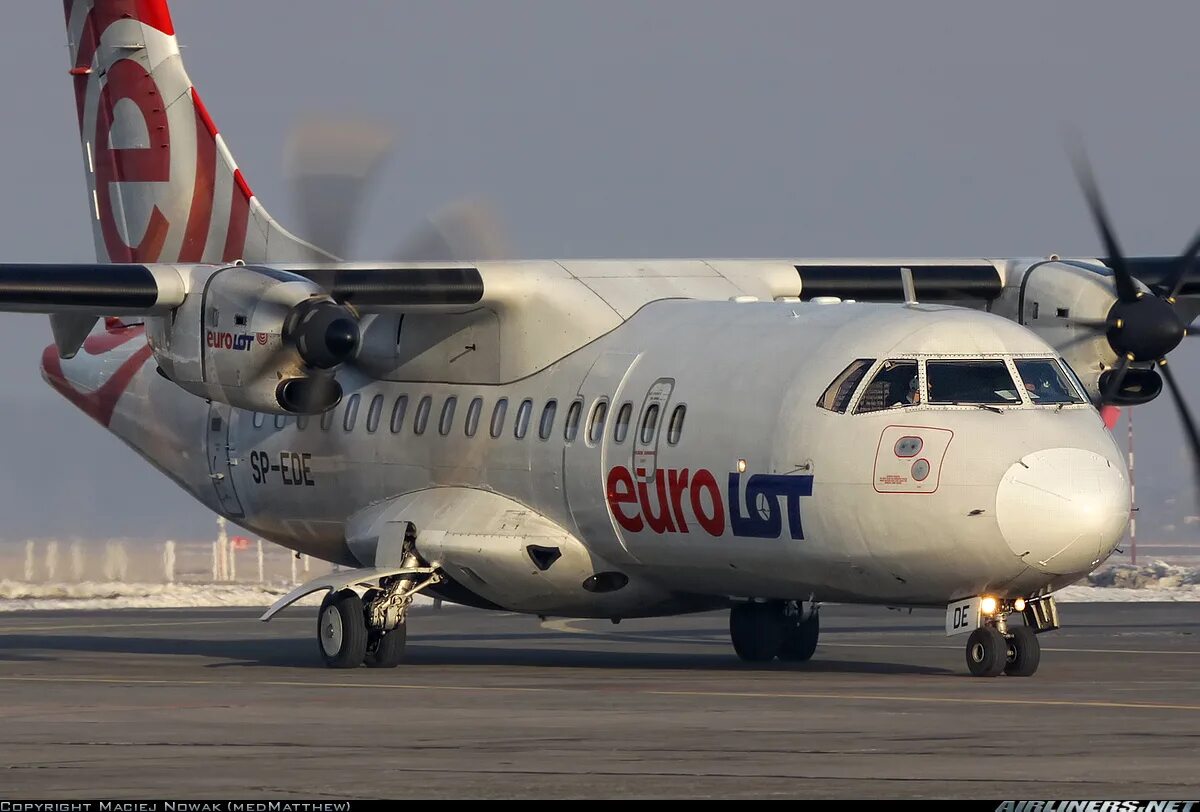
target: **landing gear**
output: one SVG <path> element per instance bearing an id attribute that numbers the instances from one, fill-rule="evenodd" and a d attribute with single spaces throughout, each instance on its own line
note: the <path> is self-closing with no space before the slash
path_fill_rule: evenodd
<path id="1" fill-rule="evenodd" d="M 1026 677 L 1031 676 L 1035 673 L 1040 662 L 1040 643 L 1033 628 L 1026 626 L 1019 626 L 1012 630 L 1008 643 L 1007 660 L 1004 669 L 1005 673 L 1010 676 Z"/>
<path id="2" fill-rule="evenodd" d="M 966 648 L 966 659 L 968 668 L 974 677 L 996 677 L 1004 670 L 1007 660 L 1007 644 L 1004 636 L 994 626 L 988 625 L 975 629 L 969 636 Z"/>
<path id="3" fill-rule="evenodd" d="M 389 631 L 385 632 L 373 630 L 369 633 L 365 659 L 365 663 L 368 667 L 379 668 L 393 668 L 399 665 L 403 659 L 406 645 L 406 624 L 402 623 Z"/>
<path id="4" fill-rule="evenodd" d="M 761 603 L 749 602 L 735 605 L 730 612 L 730 636 L 736 653 L 742 661 L 763 663 L 773 661 L 777 656 L 780 660 L 795 662 L 807 661 L 813 656 L 819 634 L 819 618 L 815 605 L 810 601 L 774 601 Z"/>
<path id="5" fill-rule="evenodd" d="M 321 579 L 299 588 L 274 605 L 263 618 L 267 619 L 284 606 L 317 588 L 332 588 L 323 601 L 318 615 L 317 634 L 320 652 L 325 664 L 332 668 L 355 668 L 363 664 L 376 668 L 394 668 L 402 662 L 405 653 L 407 612 L 416 594 L 442 581 L 443 577 L 435 568 L 424 565 L 410 549 L 399 569 L 381 572 L 371 567 L 356 571 L 362 575 L 332 582 Z M 357 589 L 345 587 L 353 583 L 364 595 L 360 598 Z"/>
<path id="6" fill-rule="evenodd" d="M 1026 602 L 1022 599 L 998 601 L 992 597 L 983 599 L 984 605 L 991 604 L 979 617 L 980 626 L 970 634 L 966 647 L 966 662 L 971 675 L 979 677 L 995 677 L 1002 673 L 1017 677 L 1030 677 L 1036 672 L 1040 663 L 1040 643 L 1037 634 L 1059 628 L 1057 611 L 1052 597 L 1047 596 Z M 1024 625 L 1009 627 L 1008 622 L 1010 615 L 1020 614 L 1024 619 Z"/>
<path id="7" fill-rule="evenodd" d="M 819 613 L 815 610 L 805 619 L 801 621 L 798 617 L 788 625 L 779 655 L 780 661 L 800 662 L 809 661 L 815 652 L 819 635 Z"/>
<path id="8" fill-rule="evenodd" d="M 331 668 L 355 668 L 362 664 L 367 650 L 368 636 L 361 599 L 353 590 L 346 589 L 329 593 L 323 601 L 318 616 L 317 632 L 320 651 L 326 665 Z"/>

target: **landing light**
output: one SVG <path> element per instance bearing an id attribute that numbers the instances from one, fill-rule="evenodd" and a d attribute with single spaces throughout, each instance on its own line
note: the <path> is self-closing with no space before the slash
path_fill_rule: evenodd
<path id="1" fill-rule="evenodd" d="M 994 615 L 998 607 L 998 602 L 996 598 L 990 596 L 982 598 L 980 605 L 981 612 L 985 615 Z"/>
<path id="2" fill-rule="evenodd" d="M 747 469 L 747 463 L 745 459 L 738 459 L 736 463 L 736 469 L 739 474 L 744 473 Z"/>
<path id="3" fill-rule="evenodd" d="M 1013 603 L 1013 607 L 1014 611 L 1018 612 L 1023 612 L 1026 607 L 1026 603 L 1025 599 L 1021 598 L 1016 598 Z"/>

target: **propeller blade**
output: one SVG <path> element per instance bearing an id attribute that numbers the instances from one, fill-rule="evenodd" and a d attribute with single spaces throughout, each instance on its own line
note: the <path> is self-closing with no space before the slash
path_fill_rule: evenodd
<path id="1" fill-rule="evenodd" d="M 1199 230 L 1181 255 L 1173 276 L 1164 282 L 1162 288 L 1168 298 L 1174 299 L 1179 293 L 1186 281 L 1187 274 L 1195 265 L 1195 260 L 1200 251 L 1200 232 Z"/>
<path id="2" fill-rule="evenodd" d="M 1195 489 L 1200 489 L 1200 434 L 1185 402 L 1176 380 L 1168 365 L 1164 363 L 1161 368 L 1177 411 L 1186 431 L 1191 448 L 1193 463 L 1195 467 Z"/>
<path id="3" fill-rule="evenodd" d="M 420 227 L 409 236 L 393 256 L 395 260 L 403 262 L 424 261 L 459 262 L 507 259 L 512 257 L 511 249 L 499 219 L 492 207 L 480 200 L 463 200 L 449 205 L 436 212 Z"/>
<path id="4" fill-rule="evenodd" d="M 1096 333 L 1105 333 L 1114 326 L 1106 319 L 1067 319 L 1066 323 L 1072 326 L 1078 327 Z"/>
<path id="5" fill-rule="evenodd" d="M 1088 159 L 1082 145 L 1077 145 L 1070 153 L 1073 168 L 1096 226 L 1100 233 L 1107 255 L 1107 261 L 1112 267 L 1117 295 L 1123 302 L 1132 302 L 1138 298 L 1138 290 L 1133 277 L 1127 266 L 1124 255 L 1113 231 Z"/>
<path id="6" fill-rule="evenodd" d="M 1119 390 L 1127 373 L 1132 360 L 1130 356 L 1126 355 L 1121 358 L 1116 367 L 1112 368 L 1112 374 L 1109 381 L 1102 394 L 1101 400 L 1101 404 L 1109 404 L 1113 402 L 1114 397 Z"/>
<path id="7" fill-rule="evenodd" d="M 292 130 L 284 149 L 285 173 L 291 185 L 302 234 L 315 245 L 339 258 L 348 257 L 363 202 L 380 165 L 389 153 L 394 141 L 391 131 L 380 125 L 361 120 L 326 117 L 314 117 L 303 121 Z"/>

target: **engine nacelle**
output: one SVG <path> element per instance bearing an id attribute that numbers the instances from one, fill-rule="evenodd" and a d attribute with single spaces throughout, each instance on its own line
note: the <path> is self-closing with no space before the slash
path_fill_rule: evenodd
<path id="1" fill-rule="evenodd" d="M 1103 323 L 1108 317 L 1115 300 L 1111 270 L 1095 262 L 1051 259 L 1016 263 L 1009 269 L 1003 294 L 993 304 L 992 311 L 1024 325 L 1060 352 L 1084 384 L 1092 400 L 1098 400 L 1102 391 L 1101 378 L 1118 360 L 1103 330 L 1089 329 L 1087 323 Z M 1158 392 L 1147 378 L 1135 385 L 1132 376 L 1127 387 L 1131 399 L 1148 394 L 1151 400 Z"/>
<path id="2" fill-rule="evenodd" d="M 249 266 L 229 266 L 220 269 L 193 269 L 185 301 L 168 318 L 148 320 L 148 335 L 162 374 L 182 388 L 199 396 L 257 412 L 281 414 L 317 414 L 337 405 L 343 392 L 335 377 L 335 368 L 356 354 L 361 340 L 357 316 L 348 308 L 332 300 L 324 289 L 305 277 L 268 268 Z"/>

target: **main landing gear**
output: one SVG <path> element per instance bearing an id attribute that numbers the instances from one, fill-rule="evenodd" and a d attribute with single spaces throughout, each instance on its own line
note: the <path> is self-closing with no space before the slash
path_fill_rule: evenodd
<path id="1" fill-rule="evenodd" d="M 772 601 L 739 603 L 732 607 L 730 614 L 730 636 L 736 653 L 743 661 L 765 663 L 778 658 L 783 661 L 800 662 L 810 660 L 815 651 L 819 635 L 819 616 L 817 603 L 811 601 Z"/>
<path id="2" fill-rule="evenodd" d="M 416 593 L 442 580 L 440 574 L 423 571 L 410 574 L 404 573 L 381 578 L 378 586 L 368 587 L 362 599 L 354 589 L 347 588 L 328 592 L 318 613 L 317 632 L 320 654 L 329 668 L 355 668 L 363 664 L 376 668 L 394 668 L 403 660 L 406 643 L 406 626 L 407 612 Z"/>
<path id="3" fill-rule="evenodd" d="M 966 645 L 966 662 L 971 675 L 978 677 L 995 677 L 1003 673 L 1009 676 L 1026 677 L 1031 676 L 1039 669 L 1041 649 L 1037 634 L 1059 628 L 1057 611 L 1052 597 L 1027 602 L 1021 599 L 1000 601 L 993 598 L 983 598 L 980 625 L 969 636 Z M 1010 614 L 1022 614 L 1024 625 L 1010 627 L 1008 621 Z"/>

